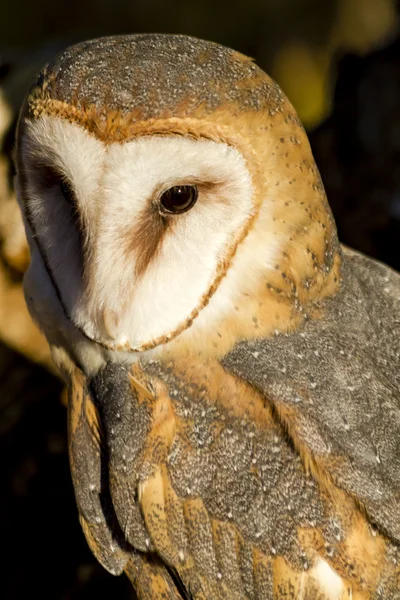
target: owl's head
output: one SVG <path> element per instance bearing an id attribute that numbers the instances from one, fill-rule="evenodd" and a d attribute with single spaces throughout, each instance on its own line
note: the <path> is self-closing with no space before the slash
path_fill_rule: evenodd
<path id="1" fill-rule="evenodd" d="M 245 56 L 215 44 L 183 36 L 135 35 L 94 40 L 67 49 L 45 68 L 26 100 L 19 123 L 17 153 L 17 189 L 25 219 L 32 258 L 25 285 L 29 306 L 53 344 L 62 330 L 71 326 L 80 338 L 111 350 L 145 352 L 180 344 L 195 344 L 199 351 L 226 352 L 237 339 L 291 328 L 312 301 L 333 292 L 339 271 L 339 253 L 335 229 L 305 133 L 293 109 L 276 84 Z"/>

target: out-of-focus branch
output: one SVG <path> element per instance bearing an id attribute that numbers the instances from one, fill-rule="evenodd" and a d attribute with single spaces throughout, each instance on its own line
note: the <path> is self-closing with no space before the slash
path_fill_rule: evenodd
<path id="1" fill-rule="evenodd" d="M 4 84 L 0 91 L 0 248 L 0 339 L 9 346 L 35 362 L 41 364 L 54 371 L 47 342 L 31 319 L 26 306 L 22 286 L 22 280 L 23 274 L 29 262 L 29 253 L 20 212 L 12 185 L 12 169 L 10 151 L 10 146 L 6 141 L 16 117 L 16 111 L 7 100 Z"/>

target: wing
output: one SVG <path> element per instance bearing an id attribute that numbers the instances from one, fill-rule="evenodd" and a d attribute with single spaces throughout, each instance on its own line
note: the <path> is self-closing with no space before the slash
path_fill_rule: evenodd
<path id="1" fill-rule="evenodd" d="M 96 401 L 98 421 L 102 423 L 102 435 L 92 434 L 104 448 L 103 473 L 92 496 L 89 510 L 79 497 L 94 485 L 83 470 L 74 478 L 80 510 L 89 524 L 84 530 L 95 554 L 109 570 L 117 571 L 108 561 L 122 555 L 117 572 L 124 569 L 132 581 L 139 598 L 263 600 L 300 597 L 342 600 L 348 598 L 358 589 L 382 587 L 382 569 L 386 575 L 385 593 L 398 588 L 397 574 L 387 568 L 387 544 L 379 533 L 373 532 L 353 500 L 328 482 L 322 485 L 305 470 L 303 462 L 266 399 L 246 383 L 225 371 L 219 363 L 195 364 L 191 361 L 163 366 L 154 362 L 144 370 L 137 364 L 131 373 L 119 365 L 110 364 L 92 380 L 87 394 Z M 107 499 L 95 505 L 95 513 L 91 514 L 95 497 Z"/>
<path id="2" fill-rule="evenodd" d="M 248 381 L 269 398 L 298 450 L 314 459 L 319 467 L 338 487 L 352 495 L 365 509 L 371 521 L 396 542 L 400 542 L 400 275 L 383 265 L 346 249 L 344 256 L 342 292 L 333 299 L 327 301 L 320 319 L 307 321 L 301 331 L 288 335 L 279 335 L 272 339 L 241 343 L 224 361 L 225 367 Z"/>
<path id="3" fill-rule="evenodd" d="M 108 482 L 108 471 L 106 461 L 106 451 L 101 427 L 98 412 L 87 389 L 86 380 L 78 369 L 72 375 L 68 407 L 69 425 L 68 430 L 70 465 L 81 524 L 91 550 L 102 565 L 113 574 L 121 574 L 129 558 L 129 550 L 123 536 L 120 534 L 110 497 Z M 119 541 L 115 540 L 119 534 Z"/>
<path id="4" fill-rule="evenodd" d="M 393 373 L 395 334 L 392 307 L 397 297 L 398 277 L 378 264 L 372 274 L 367 259 L 349 254 L 342 296 L 329 302 L 321 321 L 308 321 L 301 332 L 240 345 L 226 358 L 222 367 L 218 362 L 196 363 L 193 358 L 166 365 L 155 362 L 134 366 L 131 370 L 111 363 L 92 380 L 84 393 L 75 397 L 76 416 L 71 409 L 71 462 L 78 503 L 88 541 L 101 563 L 114 573 L 126 570 L 140 598 L 262 600 L 304 597 L 328 600 L 396 598 L 400 587 L 396 513 L 397 483 L 396 425 L 398 421 L 396 377 Z M 380 310 L 368 292 L 371 281 L 387 277 Z M 386 330 L 390 347 L 376 339 Z"/>
<path id="5" fill-rule="evenodd" d="M 136 531 L 134 536 L 129 528 L 122 531 L 111 499 L 110 488 L 108 444 L 100 420 L 99 411 L 95 404 L 86 379 L 77 368 L 71 379 L 69 406 L 69 447 L 71 471 L 79 513 L 80 521 L 89 546 L 99 562 L 112 574 L 118 575 L 125 571 L 134 586 L 140 600 L 184 600 L 190 596 L 181 595 L 175 584 L 174 574 L 155 554 L 143 553 L 129 544 L 128 539 L 134 537 L 135 541 L 141 540 Z M 131 502 L 130 519 L 138 521 L 139 530 L 144 529 L 143 519 L 138 514 L 137 503 Z M 128 482 L 127 489 L 124 488 L 125 498 L 133 485 Z M 148 552 L 150 545 L 148 533 L 143 533 L 149 544 L 144 546 Z M 104 399 L 109 399 L 106 389 Z M 117 511 L 120 506 L 117 500 L 116 505 Z M 125 514 L 126 510 L 122 513 L 121 522 Z M 111 388 L 115 378 L 111 378 Z M 123 390 L 119 397 L 123 397 Z"/>

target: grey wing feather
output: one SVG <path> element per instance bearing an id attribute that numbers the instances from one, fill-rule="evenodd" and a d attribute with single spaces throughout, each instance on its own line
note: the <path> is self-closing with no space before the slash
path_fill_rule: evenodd
<path id="1" fill-rule="evenodd" d="M 395 540 L 400 540 L 400 276 L 388 267 L 349 250 L 344 250 L 342 292 L 325 303 L 323 317 L 319 320 L 308 320 L 296 333 L 279 335 L 273 338 L 242 342 L 224 359 L 224 367 L 254 385 L 272 401 L 278 411 L 290 409 L 290 414 L 296 415 L 295 432 L 297 438 L 321 465 L 337 486 L 348 492 L 364 506 L 371 521 Z"/>

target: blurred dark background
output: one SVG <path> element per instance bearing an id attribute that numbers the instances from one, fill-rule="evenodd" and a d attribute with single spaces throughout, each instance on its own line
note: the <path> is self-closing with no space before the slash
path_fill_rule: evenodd
<path id="1" fill-rule="evenodd" d="M 400 46 L 397 5 L 394 0 L 275 0 L 168 2 L 160 0 L 116 0 L 109 2 L 82 0 L 55 3 L 48 0 L 2 0 L 0 24 L 0 441 L 1 465 L 0 522 L 3 553 L 0 597 L 10 600 L 37 596 L 45 600 L 117 597 L 122 600 L 133 597 L 126 579 L 110 577 L 93 559 L 80 530 L 69 473 L 66 436 L 66 411 L 60 381 L 50 373 L 51 365 L 45 343 L 31 325 L 22 300 L 21 281 L 28 257 L 12 186 L 12 151 L 15 121 L 20 104 L 36 73 L 52 54 L 70 43 L 99 35 L 148 31 L 183 33 L 214 40 L 254 57 L 260 66 L 276 79 L 297 109 L 307 129 L 337 223 L 341 241 L 400 269 Z"/>

